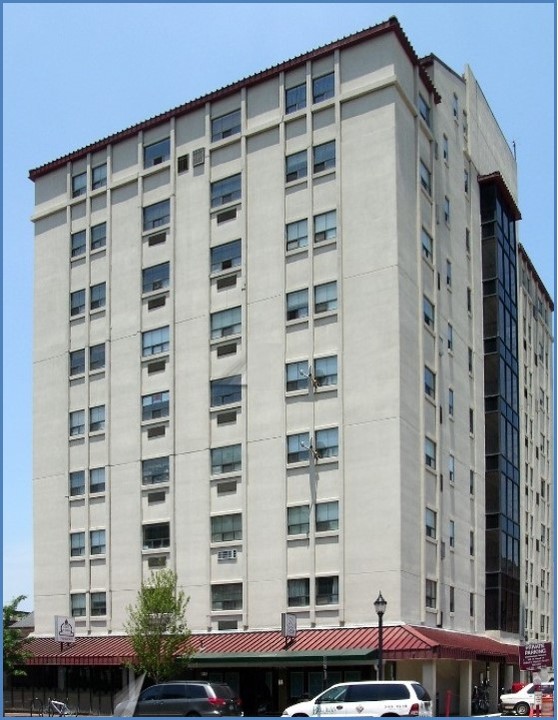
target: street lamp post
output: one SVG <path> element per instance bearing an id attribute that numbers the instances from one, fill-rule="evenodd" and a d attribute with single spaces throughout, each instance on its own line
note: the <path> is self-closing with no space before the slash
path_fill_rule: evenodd
<path id="1" fill-rule="evenodd" d="M 374 603 L 374 607 L 377 614 L 379 623 L 378 628 L 378 679 L 383 681 L 383 616 L 385 612 L 387 603 L 380 592 Z"/>

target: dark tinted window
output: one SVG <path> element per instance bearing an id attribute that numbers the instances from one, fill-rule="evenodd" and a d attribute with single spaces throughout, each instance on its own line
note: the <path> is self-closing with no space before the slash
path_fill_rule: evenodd
<path id="1" fill-rule="evenodd" d="M 181 699 L 186 697 L 186 686 L 178 684 L 170 684 L 162 686 L 162 699 Z"/>
<path id="2" fill-rule="evenodd" d="M 234 694 L 231 689 L 228 685 L 220 684 L 214 684 L 210 687 L 212 687 L 215 693 L 216 697 L 226 699 L 234 699 Z"/>
<path id="3" fill-rule="evenodd" d="M 161 696 L 161 686 L 152 686 L 144 691 L 140 696 L 139 700 L 142 701 L 159 699 Z"/>
<path id="4" fill-rule="evenodd" d="M 369 684 L 355 685 L 351 686 L 348 694 L 347 701 L 351 702 L 397 700 L 409 699 L 410 695 L 408 688 L 404 684 L 388 683 L 379 683 L 377 684 Z"/>
<path id="5" fill-rule="evenodd" d="M 188 698 L 192 699 L 207 698 L 208 693 L 206 686 L 193 684 L 187 686 L 187 694 Z"/>
<path id="6" fill-rule="evenodd" d="M 416 694 L 418 699 L 422 701 L 431 701 L 431 698 L 427 690 L 423 686 L 418 683 L 413 683 L 412 686 Z"/>

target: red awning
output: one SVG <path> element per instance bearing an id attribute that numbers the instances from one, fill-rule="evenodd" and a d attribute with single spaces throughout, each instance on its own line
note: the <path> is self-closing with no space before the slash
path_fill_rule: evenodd
<path id="1" fill-rule="evenodd" d="M 424 659 L 488 660 L 518 664 L 518 646 L 500 642 L 488 637 L 420 626 L 400 625 L 383 627 L 383 660 Z M 29 649 L 32 655 L 27 664 L 41 665 L 121 666 L 132 661 L 134 656 L 128 636 L 110 636 L 77 637 L 75 643 L 63 645 L 51 638 L 30 638 Z M 248 664 L 252 654 L 254 662 L 258 662 L 266 653 L 271 655 L 285 650 L 285 639 L 278 630 L 265 631 L 223 632 L 191 635 L 191 644 L 196 650 L 191 662 L 193 666 L 207 658 L 218 664 L 220 655 L 227 656 L 241 653 Z M 302 660 L 304 653 L 317 653 L 378 650 L 378 627 L 360 627 L 354 628 L 304 629 L 299 631 L 294 641 L 287 648 L 288 652 L 296 652 Z"/>

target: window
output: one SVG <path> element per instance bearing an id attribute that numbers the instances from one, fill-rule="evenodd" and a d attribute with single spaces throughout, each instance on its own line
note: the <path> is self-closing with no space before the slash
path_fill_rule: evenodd
<path id="1" fill-rule="evenodd" d="M 324 171 L 335 167 L 336 158 L 335 147 L 335 141 L 332 141 L 313 147 L 313 172 L 316 173 Z"/>
<path id="2" fill-rule="evenodd" d="M 334 576 L 330 577 L 320 577 L 316 578 L 316 605 L 333 604 L 338 603 L 339 599 L 338 580 L 338 576 Z"/>
<path id="3" fill-rule="evenodd" d="M 334 94 L 334 73 L 330 73 L 313 79 L 312 87 L 313 91 L 313 102 L 316 103 L 321 102 L 333 96 Z"/>
<path id="4" fill-rule="evenodd" d="M 328 356 L 330 357 L 316 358 L 314 366 L 314 379 L 316 386 L 321 387 L 337 385 L 337 356 Z"/>
<path id="5" fill-rule="evenodd" d="M 467 287 L 466 291 L 467 303 L 467 309 L 470 314 L 472 311 L 472 291 L 470 287 Z"/>
<path id="6" fill-rule="evenodd" d="M 471 375 L 473 372 L 473 352 L 472 348 L 468 348 L 468 370 Z"/>
<path id="7" fill-rule="evenodd" d="M 169 286 L 170 272 L 170 262 L 166 262 L 161 264 L 153 266 L 143 269 L 142 274 L 142 289 L 143 293 L 147 293 L 157 291 L 165 288 Z"/>
<path id="8" fill-rule="evenodd" d="M 459 113 L 459 103 L 457 95 L 455 93 L 453 94 L 452 107 L 453 115 L 456 120 L 458 119 Z"/>
<path id="9" fill-rule="evenodd" d="M 242 609 L 243 600 L 242 595 L 242 583 L 230 583 L 226 584 L 212 585 L 211 590 L 211 607 L 213 611 L 228 610 L 238 610 Z"/>
<path id="10" fill-rule="evenodd" d="M 314 216 L 314 242 L 317 243 L 326 241 L 336 239 L 337 235 L 337 229 L 336 210 L 331 211 Z"/>
<path id="11" fill-rule="evenodd" d="M 157 354 L 168 352 L 170 347 L 169 336 L 169 326 L 163 327 L 148 331 L 142 333 L 142 356 L 145 357 Z"/>
<path id="12" fill-rule="evenodd" d="M 469 431 L 472 436 L 474 433 L 474 412 L 472 408 L 470 408 L 469 411 Z"/>
<path id="13" fill-rule="evenodd" d="M 466 227 L 465 234 L 465 242 L 466 252 L 469 256 L 470 255 L 471 249 L 470 234 L 470 230 Z"/>
<path id="14" fill-rule="evenodd" d="M 285 109 L 286 115 L 306 107 L 306 83 L 304 83 L 285 90 Z"/>
<path id="15" fill-rule="evenodd" d="M 92 175 L 91 182 L 92 190 L 96 190 L 106 186 L 107 182 L 107 164 L 105 163 L 92 168 Z"/>
<path id="16" fill-rule="evenodd" d="M 85 532 L 76 532 L 70 534 L 70 556 L 72 557 L 85 556 Z"/>
<path id="17" fill-rule="evenodd" d="M 464 190 L 467 195 L 469 192 L 469 172 L 466 168 L 464 171 Z"/>
<path id="18" fill-rule="evenodd" d="M 143 550 L 165 548 L 170 546 L 170 524 L 167 522 L 144 525 L 142 529 L 143 533 Z"/>
<path id="19" fill-rule="evenodd" d="M 213 380 L 210 383 L 211 407 L 226 405 L 241 402 L 242 397 L 241 374 L 229 377 Z"/>
<path id="20" fill-rule="evenodd" d="M 338 453 L 338 428 L 330 428 L 316 431 L 316 452 L 318 458 L 326 458 L 337 457 Z"/>
<path id="21" fill-rule="evenodd" d="M 430 195 L 431 193 L 431 173 L 423 161 L 420 161 L 419 171 L 420 173 L 420 179 L 421 185 L 426 192 Z"/>
<path id="22" fill-rule="evenodd" d="M 307 247 L 308 243 L 308 221 L 304 219 L 287 224 L 285 229 L 286 233 L 286 251 L 293 250 L 298 248 Z"/>
<path id="23" fill-rule="evenodd" d="M 432 262 L 433 258 L 433 241 L 432 237 L 428 234 L 424 228 L 423 228 L 421 232 L 422 248 L 422 253 L 424 258 L 431 262 Z"/>
<path id="24" fill-rule="evenodd" d="M 310 528 L 310 509 L 308 505 L 292 507 L 287 508 L 287 529 L 288 535 L 307 534 Z"/>
<path id="25" fill-rule="evenodd" d="M 105 534 L 105 530 L 103 529 L 101 530 L 94 530 L 90 531 L 90 555 L 104 554 L 106 553 Z"/>
<path id="26" fill-rule="evenodd" d="M 70 352 L 70 368 L 69 372 L 70 376 L 79 375 L 85 373 L 85 349 Z"/>
<path id="27" fill-rule="evenodd" d="M 212 141 L 217 141 L 223 139 L 240 132 L 241 128 L 241 118 L 240 109 L 239 109 L 222 116 L 212 119 L 211 123 Z"/>
<path id="28" fill-rule="evenodd" d="M 170 200 L 165 200 L 143 208 L 143 230 L 147 231 L 170 223 Z"/>
<path id="29" fill-rule="evenodd" d="M 296 291 L 287 294 L 286 299 L 286 317 L 287 321 L 305 318 L 308 316 L 308 289 Z"/>
<path id="30" fill-rule="evenodd" d="M 453 389 L 450 388 L 448 391 L 448 413 L 449 417 L 453 417 L 454 415 L 454 393 Z"/>
<path id="31" fill-rule="evenodd" d="M 449 589 L 449 612 L 454 614 L 455 610 L 455 590 L 454 586 L 450 586 Z"/>
<path id="32" fill-rule="evenodd" d="M 86 615 L 86 597 L 85 593 L 74 593 L 70 595 L 71 601 L 71 617 L 82 617 Z"/>
<path id="33" fill-rule="evenodd" d="M 92 310 L 99 309 L 104 307 L 106 303 L 106 283 L 101 283 L 96 285 L 91 286 L 90 291 L 90 309 Z"/>
<path id="34" fill-rule="evenodd" d="M 436 376 L 434 372 L 426 366 L 424 368 L 424 388 L 425 394 L 435 400 L 436 394 Z"/>
<path id="35" fill-rule="evenodd" d="M 455 482 L 455 458 L 453 454 L 449 454 L 448 461 L 448 468 L 449 480 L 450 484 L 454 484 Z"/>
<path id="36" fill-rule="evenodd" d="M 430 114 L 431 110 L 429 105 L 423 96 L 419 94 L 418 104 L 419 110 L 420 115 L 428 126 L 430 126 Z"/>
<path id="37" fill-rule="evenodd" d="M 99 249 L 106 246 L 106 223 L 103 222 L 97 225 L 91 227 L 90 236 L 90 242 L 91 250 Z"/>
<path id="38" fill-rule="evenodd" d="M 437 605 L 437 581 L 426 579 L 425 598 L 425 604 L 427 608 L 436 609 Z"/>
<path id="39" fill-rule="evenodd" d="M 434 470 L 436 467 L 436 443 L 426 436 L 424 445 L 425 457 L 425 462 L 426 466 Z"/>
<path id="40" fill-rule="evenodd" d="M 469 491 L 472 496 L 474 493 L 475 482 L 474 471 L 470 469 L 469 479 L 470 477 L 470 484 Z"/>
<path id="41" fill-rule="evenodd" d="M 241 198 L 241 175 L 240 173 L 233 176 L 211 183 L 211 206 L 212 208 L 220 206 Z"/>
<path id="42" fill-rule="evenodd" d="M 77 471 L 75 472 L 71 472 L 69 476 L 70 496 L 77 496 L 85 494 L 85 471 Z"/>
<path id="43" fill-rule="evenodd" d="M 84 435 L 85 431 L 85 411 L 83 410 L 76 411 L 70 412 L 69 421 L 69 432 L 70 436 Z"/>
<path id="44" fill-rule="evenodd" d="M 308 606 L 310 603 L 310 584 L 308 578 L 298 578 L 296 579 L 289 579 L 287 583 L 288 601 L 288 607 L 299 607 Z"/>
<path id="45" fill-rule="evenodd" d="M 83 172 L 72 177 L 72 197 L 75 198 L 86 194 L 87 190 L 87 173 Z"/>
<path id="46" fill-rule="evenodd" d="M 211 474 L 214 475 L 241 471 L 241 444 L 211 449 Z"/>
<path id="47" fill-rule="evenodd" d="M 92 616 L 102 616 L 106 615 L 107 611 L 106 604 L 106 592 L 92 592 L 90 596 L 91 608 L 90 612 Z"/>
<path id="48" fill-rule="evenodd" d="M 444 199 L 444 219 L 445 223 L 449 225 L 450 221 L 450 201 L 447 195 Z"/>
<path id="49" fill-rule="evenodd" d="M 447 346 L 449 351 L 453 351 L 453 326 L 449 323 L 448 322 L 447 335 Z"/>
<path id="50" fill-rule="evenodd" d="M 85 290 L 77 290 L 79 291 L 72 292 L 70 296 L 70 313 L 72 317 L 83 314 L 85 311 Z"/>
<path id="51" fill-rule="evenodd" d="M 169 392 L 165 391 L 148 395 L 142 396 L 142 419 L 143 421 L 156 419 L 169 416 Z"/>
<path id="52" fill-rule="evenodd" d="M 308 461 L 309 457 L 310 438 L 309 433 L 306 432 L 287 436 L 287 462 L 288 464 Z"/>
<path id="53" fill-rule="evenodd" d="M 449 161 L 449 146 L 448 139 L 446 135 L 443 135 L 443 158 L 446 163 Z"/>
<path id="54" fill-rule="evenodd" d="M 161 483 L 165 483 L 169 481 L 169 456 L 155 458 L 144 460 L 142 462 L 142 485 L 148 485 Z"/>
<path id="55" fill-rule="evenodd" d="M 475 551 L 474 544 L 474 531 L 470 531 L 470 546 L 469 551 L 471 556 L 474 556 L 474 549 Z"/>
<path id="56" fill-rule="evenodd" d="M 433 329 L 435 320 L 435 309 L 433 303 L 425 296 L 423 296 L 423 314 L 424 322 L 429 328 Z"/>
<path id="57" fill-rule="evenodd" d="M 71 257 L 74 258 L 79 256 L 85 254 L 86 250 L 86 231 L 84 230 L 71 234 Z"/>
<path id="58" fill-rule="evenodd" d="M 316 532 L 333 531 L 338 530 L 339 526 L 339 505 L 338 501 L 318 503 L 316 506 Z"/>
<path id="59" fill-rule="evenodd" d="M 455 523 L 452 519 L 449 522 L 449 544 L 450 548 L 454 548 L 455 546 Z"/>
<path id="60" fill-rule="evenodd" d="M 231 242 L 227 243 L 211 248 L 211 273 L 219 272 L 240 266 L 241 262 L 241 240 L 236 240 Z"/>
<path id="61" fill-rule="evenodd" d="M 286 391 L 289 392 L 301 390 L 307 390 L 308 386 L 309 372 L 308 361 L 300 361 L 298 362 L 288 363 L 286 366 Z"/>
<path id="62" fill-rule="evenodd" d="M 211 314 L 211 339 L 217 339 L 240 334 L 241 330 L 241 307 L 236 307 L 231 309 L 225 310 Z"/>
<path id="63" fill-rule="evenodd" d="M 89 493 L 96 493 L 105 492 L 105 468 L 94 468 L 89 471 Z"/>
<path id="64" fill-rule="evenodd" d="M 437 531 L 437 513 L 433 510 L 429 508 L 426 508 L 425 513 L 425 522 L 426 536 L 432 539 L 436 539 Z"/>
<path id="65" fill-rule="evenodd" d="M 100 493 L 105 491 L 105 467 L 95 468 L 90 470 L 89 475 L 89 492 L 93 494 L 96 493 Z"/>
<path id="66" fill-rule="evenodd" d="M 307 176 L 307 151 L 305 150 L 290 155 L 286 157 L 286 182 L 290 182 Z"/>
<path id="67" fill-rule="evenodd" d="M 89 350 L 89 371 L 99 370 L 105 367 L 105 344 L 104 343 L 92 346 L 91 346 Z"/>
<path id="68" fill-rule="evenodd" d="M 448 288 L 451 288 L 452 284 L 452 265 L 450 260 L 446 260 L 446 284 Z"/>
<path id="69" fill-rule="evenodd" d="M 170 156 L 170 139 L 167 138 L 160 141 L 144 146 L 143 152 L 144 164 L 144 168 L 148 168 L 169 160 Z"/>
<path id="70" fill-rule="evenodd" d="M 211 542 L 220 542 L 242 540 L 242 517 L 240 513 L 227 515 L 217 516 L 211 518 Z"/>
<path id="71" fill-rule="evenodd" d="M 336 281 L 325 283 L 314 288 L 314 309 L 315 313 L 331 312 L 337 309 L 337 285 Z"/>
<path id="72" fill-rule="evenodd" d="M 89 413 L 89 431 L 94 432 L 103 431 L 105 428 L 105 406 L 103 405 L 90 408 Z"/>

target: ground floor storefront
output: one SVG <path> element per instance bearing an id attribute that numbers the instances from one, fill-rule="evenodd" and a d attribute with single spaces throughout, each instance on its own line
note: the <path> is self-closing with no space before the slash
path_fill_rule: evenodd
<path id="1" fill-rule="evenodd" d="M 378 678 L 378 629 L 374 627 L 301 629 L 288 643 L 279 630 L 194 634 L 191 639 L 195 652 L 189 667 L 173 679 L 203 679 L 225 681 L 240 694 L 246 716 L 279 715 L 285 707 L 301 699 L 313 697 L 326 688 L 338 682 L 373 679 Z M 382 654 L 384 679 L 414 680 L 423 684 L 432 697 L 435 713 L 440 716 L 470 716 L 473 687 L 487 680 L 491 712 L 496 712 L 499 694 L 520 678 L 518 646 L 499 642 L 491 638 L 420 626 L 394 625 L 383 628 Z M 76 642 L 62 646 L 52 638 L 32 638 L 27 677 L 4 688 L 4 706 L 27 709 L 33 697 L 67 697 L 84 712 L 95 714 L 111 714 L 115 704 L 137 689 L 137 680 L 128 666 L 134 656 L 128 638 L 121 636 L 76 637 Z"/>

